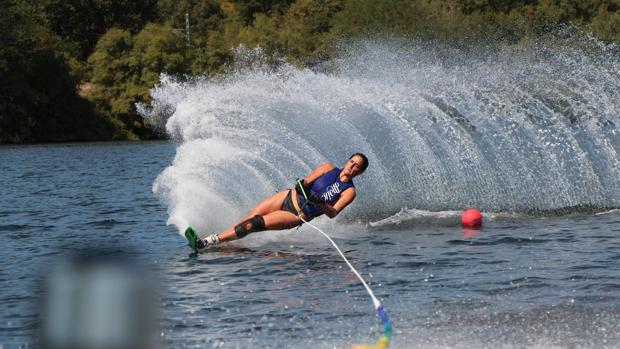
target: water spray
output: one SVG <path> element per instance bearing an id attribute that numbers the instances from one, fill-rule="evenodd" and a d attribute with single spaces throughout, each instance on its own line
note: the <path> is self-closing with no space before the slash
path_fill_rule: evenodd
<path id="1" fill-rule="evenodd" d="M 352 218 L 378 220 L 408 207 L 430 211 L 443 211 L 469 207 L 490 212 L 538 213 L 581 206 L 604 210 L 620 206 L 620 57 L 591 41 L 553 45 L 531 42 L 492 51 L 460 50 L 422 45 L 404 46 L 398 43 L 361 41 L 321 69 L 301 69 L 287 64 L 274 68 L 235 69 L 221 78 L 174 79 L 166 76 L 151 93 L 152 102 L 141 110 L 150 123 L 158 123 L 172 139 L 181 143 L 173 164 L 160 175 L 152 189 L 168 203 L 170 213 L 200 218 L 207 222 L 234 220 L 238 212 L 233 202 L 258 202 L 264 196 L 286 186 L 292 177 L 310 170 L 307 164 L 322 163 L 359 151 L 370 157 L 374 170 L 365 175 L 365 196 L 370 199 L 367 205 L 347 209 Z M 256 179 L 240 184 L 248 175 Z M 260 56 L 252 61 L 264 61 Z"/>

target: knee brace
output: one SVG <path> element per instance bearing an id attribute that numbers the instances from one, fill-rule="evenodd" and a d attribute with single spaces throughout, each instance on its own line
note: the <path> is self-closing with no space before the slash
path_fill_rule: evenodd
<path id="1" fill-rule="evenodd" d="M 234 230 L 236 234 L 238 239 L 240 239 L 246 236 L 250 233 L 262 231 L 265 229 L 265 223 L 263 217 L 259 215 L 255 215 L 255 216 L 246 220 L 235 226 Z"/>

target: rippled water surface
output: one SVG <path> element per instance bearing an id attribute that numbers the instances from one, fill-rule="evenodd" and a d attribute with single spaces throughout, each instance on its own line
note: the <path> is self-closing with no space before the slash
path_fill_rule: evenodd
<path id="1" fill-rule="evenodd" d="M 0 249 L 0 348 L 34 346 L 39 294 L 36 287 L 47 268 L 80 248 L 114 248 L 138 255 L 150 266 L 161 286 L 159 341 L 162 347 L 221 348 L 344 348 L 356 343 L 374 342 L 381 334 L 380 323 L 364 290 L 328 242 L 307 227 L 292 231 L 259 233 L 208 254 L 193 257 L 176 228 L 167 225 L 168 207 L 153 194 L 153 182 L 175 157 L 175 146 L 168 143 L 114 143 L 0 147 L 0 233 L 3 239 Z M 314 221 L 334 237 L 383 302 L 395 327 L 392 348 L 620 348 L 620 211 L 547 217 L 536 217 L 504 213 L 486 214 L 486 224 L 481 231 L 462 230 L 458 224 L 458 211 L 435 212 L 404 210 L 393 216 L 371 221 L 337 220 L 335 224 L 322 217 Z M 353 205 L 364 207 L 366 200 L 362 191 Z M 240 202 L 241 209 L 249 209 L 253 202 Z"/>

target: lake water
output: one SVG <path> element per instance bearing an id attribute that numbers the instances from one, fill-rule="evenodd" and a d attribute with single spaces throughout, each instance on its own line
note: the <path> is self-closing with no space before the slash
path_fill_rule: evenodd
<path id="1" fill-rule="evenodd" d="M 108 143 L 8 146 L 0 147 L 0 236 L 0 348 L 37 347 L 41 293 L 38 286 L 52 268 L 83 248 L 118 251 L 136 257 L 159 284 L 158 329 L 152 334 L 161 348 L 346 348 L 355 343 L 375 343 L 383 330 L 367 294 L 328 242 L 308 227 L 284 232 L 261 232 L 209 253 L 193 257 L 176 227 L 167 225 L 171 197 L 158 193 L 157 179 L 183 149 L 172 143 Z M 362 187 L 354 204 L 356 214 L 333 222 L 324 217 L 314 221 L 337 241 L 383 303 L 395 327 L 392 348 L 620 348 L 620 212 L 609 210 L 539 216 L 514 213 L 485 213 L 485 224 L 481 231 L 462 230 L 459 224 L 459 206 L 453 211 L 429 211 L 406 209 L 383 216 L 374 209 L 365 220 L 363 208 L 371 204 Z M 202 191 L 193 192 L 195 206 L 208 205 Z M 249 209 L 256 201 L 241 199 L 239 211 Z M 212 223 L 193 218 L 199 227 Z M 225 216 L 214 225 L 230 224 Z"/>

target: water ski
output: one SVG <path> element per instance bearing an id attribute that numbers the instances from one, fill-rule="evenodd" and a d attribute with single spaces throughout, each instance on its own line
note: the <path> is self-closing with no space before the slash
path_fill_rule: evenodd
<path id="1" fill-rule="evenodd" d="M 197 246 L 197 243 L 199 238 L 197 232 L 190 225 L 185 231 L 185 236 L 188 241 L 189 246 L 196 252 L 200 252 Z"/>

